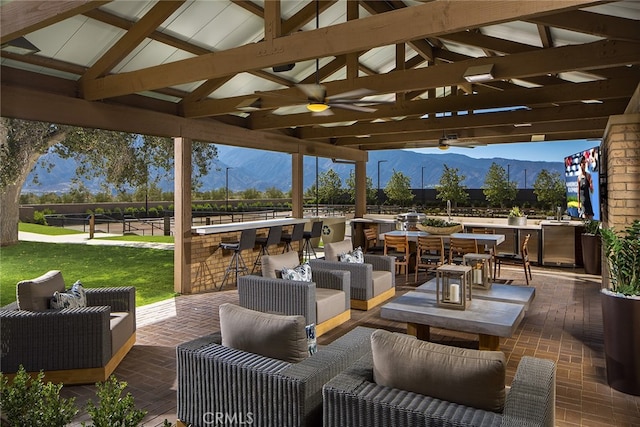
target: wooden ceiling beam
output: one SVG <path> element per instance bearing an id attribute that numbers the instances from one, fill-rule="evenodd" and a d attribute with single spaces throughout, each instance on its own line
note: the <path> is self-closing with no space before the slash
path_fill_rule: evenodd
<path id="1" fill-rule="evenodd" d="M 5 2 L 0 8 L 0 43 L 4 43 L 62 21 L 66 19 L 109 3 L 111 1 L 80 1 L 76 0 L 60 1 L 62 0 L 55 1 L 45 0 L 43 1 L 21 1 Z"/>
<path id="2" fill-rule="evenodd" d="M 254 131 L 230 125 L 211 119 L 186 119 L 178 116 L 104 102 L 98 103 L 51 93 L 47 93 L 7 85 L 3 83 L 0 87 L 2 93 L 1 116 L 29 120 L 36 120 L 77 126 L 168 137 L 182 136 L 200 141 L 273 151 L 309 155 L 357 161 L 367 161 L 367 153 L 347 147 L 338 147 L 313 141 L 306 141 L 279 133 Z"/>
<path id="3" fill-rule="evenodd" d="M 146 38 L 151 34 L 170 16 L 184 3 L 184 0 L 177 1 L 163 1 L 157 3 L 138 21 L 104 54 L 93 64 L 81 78 L 81 82 L 105 76 Z"/>
<path id="4" fill-rule="evenodd" d="M 447 133 L 456 133 L 459 140 L 486 138 L 497 136 L 509 136 L 539 134 L 547 134 L 570 132 L 604 130 L 609 117 L 604 118 L 588 119 L 580 119 L 558 122 L 547 122 L 533 123 L 527 127 L 515 127 L 512 125 L 505 125 L 459 129 L 447 129 Z M 381 135 L 364 138 L 351 137 L 341 138 L 333 141 L 334 145 L 341 146 L 357 146 L 364 143 L 368 145 L 373 145 L 379 143 L 421 141 L 438 140 L 443 134 L 443 130 L 438 129 L 419 132 L 412 132 L 404 134 L 395 134 Z"/>
<path id="5" fill-rule="evenodd" d="M 630 19 L 601 14 L 580 10 L 574 10 L 572 11 L 560 12 L 543 16 L 525 19 L 536 24 L 565 29 L 610 39 L 634 42 L 640 42 L 640 31 L 638 31 L 638 21 Z"/>
<path id="6" fill-rule="evenodd" d="M 249 70 L 254 70 L 332 55 L 339 55 L 432 36 L 479 26 L 495 24 L 515 19 L 527 19 L 537 15 L 583 7 L 598 0 L 566 0 L 562 2 L 540 0 L 535 2 L 490 2 L 468 14 L 473 2 L 464 1 L 448 2 L 433 2 L 368 17 L 306 32 L 298 32 L 273 40 L 272 44 L 261 42 L 138 70 L 107 76 L 84 82 L 83 92 L 86 99 L 95 100 L 214 78 Z M 445 17 L 446 19 L 432 20 L 433 16 Z"/>
<path id="7" fill-rule="evenodd" d="M 436 129 L 440 131 L 473 127 L 484 127 L 525 123 L 561 121 L 580 119 L 601 118 L 623 113 L 628 103 L 627 97 L 619 100 L 611 100 L 601 104 L 575 104 L 525 110 L 524 109 L 505 112 L 471 114 L 447 117 L 434 117 L 427 119 L 407 119 L 400 121 L 391 121 L 383 123 L 370 123 L 360 122 L 350 126 L 334 127 L 329 128 L 321 127 L 305 127 L 297 129 L 296 135 L 303 139 L 325 139 L 364 135 L 376 135 L 417 132 Z"/>
<path id="8" fill-rule="evenodd" d="M 334 115 L 329 117 L 315 117 L 307 113 L 284 116 L 268 115 L 261 115 L 259 119 L 252 114 L 250 118 L 251 128 L 256 129 L 272 129 L 287 128 L 295 126 L 308 126 L 326 123 L 356 121 L 367 121 L 376 118 L 383 118 L 419 116 L 446 112 L 524 106 L 533 106 L 554 103 L 566 103 L 592 99 L 611 99 L 627 97 L 634 90 L 640 78 L 618 80 L 589 82 L 576 84 L 570 83 L 548 87 L 515 89 L 510 91 L 494 92 L 463 96 L 451 96 L 406 102 L 401 105 L 379 105 L 375 114 L 344 111 L 336 111 Z"/>

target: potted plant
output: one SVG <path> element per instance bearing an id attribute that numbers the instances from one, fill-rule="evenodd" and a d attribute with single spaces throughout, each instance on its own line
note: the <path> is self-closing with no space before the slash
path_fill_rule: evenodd
<path id="1" fill-rule="evenodd" d="M 519 207 L 515 206 L 510 211 L 508 215 L 508 225 L 517 226 L 525 226 L 527 223 L 527 218 L 525 214 L 521 211 Z"/>
<path id="2" fill-rule="evenodd" d="M 601 291 L 604 331 L 604 339 L 607 379 L 611 387 L 622 392 L 635 395 L 640 395 L 640 220 L 636 220 L 624 232 L 619 233 L 611 228 L 602 228 L 601 233 L 604 250 L 604 255 L 607 265 L 609 283 Z"/>
<path id="3" fill-rule="evenodd" d="M 584 227 L 584 231 L 581 235 L 581 241 L 583 262 L 585 273 L 588 274 L 601 275 L 601 250 L 600 225 L 600 221 L 594 220 L 585 220 L 583 223 Z"/>

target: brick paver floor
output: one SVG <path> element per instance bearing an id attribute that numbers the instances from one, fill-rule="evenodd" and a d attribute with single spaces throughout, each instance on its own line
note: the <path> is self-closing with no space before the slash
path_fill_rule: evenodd
<path id="1" fill-rule="evenodd" d="M 536 297 L 512 339 L 501 338 L 501 349 L 505 352 L 508 361 L 507 382 L 511 381 L 520 358 L 525 355 L 551 359 L 557 363 L 557 393 L 556 414 L 558 426 L 640 426 L 640 397 L 627 395 L 614 390 L 607 385 L 603 349 L 602 315 L 599 296 L 600 276 L 583 275 L 579 269 L 534 267 L 532 284 L 536 289 Z M 224 302 L 238 303 L 238 293 L 234 289 L 220 292 L 183 296 L 139 308 L 137 314 L 138 318 L 137 343 L 116 370 L 114 375 L 128 383 L 128 390 L 134 397 L 137 406 L 149 412 L 144 422 L 146 426 L 159 426 L 166 419 L 175 423 L 176 395 L 175 349 L 177 344 L 219 330 L 218 306 Z M 367 312 L 352 310 L 352 320 L 319 338 L 320 345 L 330 342 L 358 325 L 404 332 L 406 325 L 380 318 L 379 307 Z M 450 345 L 477 348 L 477 336 L 432 328 L 432 340 Z M 76 404 L 82 407 L 88 400 L 95 398 L 95 386 L 68 386 L 63 388 L 63 395 L 77 397 Z M 502 272 L 502 282 L 518 286 L 525 284 L 522 270 L 506 266 Z M 399 295 L 414 288 L 415 283 L 403 284 L 404 275 L 397 276 Z M 76 419 L 74 425 L 89 419 L 83 411 Z M 420 284 L 429 278 L 423 273 Z"/>

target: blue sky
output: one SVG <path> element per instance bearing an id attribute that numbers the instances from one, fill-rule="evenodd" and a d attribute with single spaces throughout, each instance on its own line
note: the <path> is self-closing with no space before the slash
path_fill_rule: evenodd
<path id="1" fill-rule="evenodd" d="M 601 145 L 599 140 L 572 140 L 570 141 L 557 141 L 525 143 L 493 144 L 474 148 L 451 148 L 445 151 L 434 148 L 419 149 L 411 150 L 422 153 L 435 154 L 453 153 L 465 155 L 474 158 L 502 158 L 522 160 L 541 161 L 563 161 L 565 157 L 580 151 Z"/>

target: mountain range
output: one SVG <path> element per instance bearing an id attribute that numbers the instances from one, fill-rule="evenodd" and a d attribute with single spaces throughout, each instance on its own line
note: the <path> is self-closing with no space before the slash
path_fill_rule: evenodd
<path id="1" fill-rule="evenodd" d="M 384 188 L 394 171 L 399 171 L 410 178 L 412 188 L 432 188 L 439 183 L 445 164 L 450 168 L 457 168 L 459 175 L 465 175 L 464 185 L 471 189 L 482 187 L 490 166 L 494 162 L 508 171 L 509 180 L 517 182 L 517 188 L 531 188 L 539 172 L 543 169 L 564 174 L 563 160 L 549 162 L 543 161 L 526 161 L 504 158 L 478 159 L 463 155 L 450 153 L 430 154 L 401 150 L 370 151 L 366 169 L 367 176 L 372 178 L 374 189 L 378 184 L 378 166 L 380 170 L 380 188 Z M 202 179 L 203 183 L 201 190 L 205 191 L 225 187 L 228 167 L 228 183 L 230 191 L 239 191 L 252 188 L 262 191 L 273 186 L 286 192 L 291 189 L 291 156 L 287 154 L 221 145 L 217 145 L 218 156 L 210 161 L 210 173 Z M 23 193 L 67 192 L 71 187 L 75 173 L 76 163 L 73 159 L 62 159 L 53 154 L 46 154 L 34 169 L 23 187 Z M 330 159 L 318 158 L 318 172 L 322 174 L 331 168 L 340 176 L 345 187 L 347 178 L 354 166 L 350 164 L 336 163 Z M 304 189 L 316 184 L 316 157 L 304 156 Z M 169 172 L 159 185 L 165 191 L 173 191 L 173 173 Z M 86 186 L 92 191 L 99 191 L 99 180 L 85 181 Z M 42 163 L 54 165 L 49 172 Z"/>

